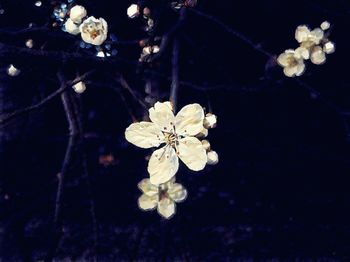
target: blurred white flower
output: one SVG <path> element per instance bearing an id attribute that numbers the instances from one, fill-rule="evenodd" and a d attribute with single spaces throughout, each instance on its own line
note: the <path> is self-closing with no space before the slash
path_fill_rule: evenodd
<path id="1" fill-rule="evenodd" d="M 75 23 L 74 23 L 72 19 L 68 18 L 64 25 L 66 31 L 71 34 L 76 35 L 78 35 L 80 32 L 79 26 Z"/>
<path id="2" fill-rule="evenodd" d="M 311 54 L 311 62 L 317 65 L 319 65 L 325 63 L 326 59 L 326 55 L 322 47 L 318 46 L 317 46 L 313 48 Z"/>
<path id="3" fill-rule="evenodd" d="M 302 75 L 305 69 L 304 59 L 300 56 L 300 54 L 295 52 L 295 50 L 294 50 L 288 49 L 290 50 L 287 50 L 278 57 L 277 61 L 284 69 L 284 74 L 289 77 L 299 76 Z"/>
<path id="4" fill-rule="evenodd" d="M 183 107 L 175 117 L 170 101 L 162 103 L 158 102 L 153 107 L 149 109 L 149 115 L 151 122 L 145 122 L 133 123 L 126 129 L 125 134 L 127 141 L 141 148 L 147 148 L 158 147 L 162 144 L 166 144 L 162 148 L 155 150 L 152 155 L 149 162 L 148 167 L 151 183 L 157 185 L 167 182 L 174 176 L 178 170 L 179 164 L 179 158 L 183 161 L 188 168 L 194 171 L 199 171 L 205 168 L 207 160 L 206 151 L 199 139 L 194 137 L 200 133 L 203 128 L 204 112 L 202 107 L 198 104 L 191 104 Z"/>
<path id="5" fill-rule="evenodd" d="M 7 74 L 10 76 L 14 77 L 19 75 L 21 71 L 22 70 L 17 69 L 12 63 L 7 69 Z"/>
<path id="6" fill-rule="evenodd" d="M 102 18 L 96 19 L 96 18 L 92 16 L 83 21 L 83 22 L 80 26 L 81 35 L 83 40 L 87 43 L 94 45 L 100 45 L 106 40 L 108 31 L 108 26 L 106 21 Z"/>
<path id="7" fill-rule="evenodd" d="M 86 90 L 86 86 L 84 82 L 81 81 L 72 86 L 72 88 L 73 88 L 75 92 L 80 94 L 84 92 Z"/>
<path id="8" fill-rule="evenodd" d="M 166 183 L 162 184 L 158 186 L 152 184 L 150 179 L 143 179 L 138 185 L 139 189 L 144 193 L 138 198 L 138 205 L 141 209 L 146 211 L 151 210 L 157 208 L 158 213 L 164 218 L 169 219 L 175 214 L 176 210 L 176 204 L 185 200 L 187 196 L 187 191 L 180 183 L 175 183 L 175 178 Z"/>
<path id="9" fill-rule="evenodd" d="M 207 154 L 207 164 L 210 165 L 216 165 L 219 161 L 219 157 L 217 153 L 218 152 L 213 151 L 209 151 Z"/>
<path id="10" fill-rule="evenodd" d="M 77 5 L 70 9 L 70 19 L 75 23 L 79 24 L 81 23 L 83 18 L 87 16 L 87 12 L 85 8 L 84 7 L 80 5 Z"/>
<path id="11" fill-rule="evenodd" d="M 131 4 L 127 10 L 127 14 L 129 18 L 134 18 L 138 16 L 139 16 L 140 12 L 140 9 L 138 5 L 136 4 L 132 4 L 132 6 Z"/>
<path id="12" fill-rule="evenodd" d="M 324 33 L 322 29 L 318 28 L 315 29 L 311 31 L 310 30 L 307 26 L 303 25 L 302 26 L 298 26 L 295 33 L 295 37 L 298 42 L 301 43 L 302 46 L 308 48 L 313 45 L 317 45 L 320 43 L 324 36 Z"/>

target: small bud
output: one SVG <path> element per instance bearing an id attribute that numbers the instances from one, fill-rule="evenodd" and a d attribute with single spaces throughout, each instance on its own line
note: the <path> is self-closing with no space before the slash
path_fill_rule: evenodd
<path id="1" fill-rule="evenodd" d="M 323 47 L 323 51 L 327 54 L 331 54 L 335 52 L 335 44 L 332 42 L 328 42 L 326 43 L 325 43 Z"/>
<path id="2" fill-rule="evenodd" d="M 208 129 L 211 128 L 215 128 L 217 123 L 217 116 L 213 114 L 209 113 L 208 113 L 204 119 L 204 127 Z"/>
<path id="3" fill-rule="evenodd" d="M 206 151 L 209 151 L 210 149 L 210 144 L 208 140 L 202 140 L 201 142 Z"/>
<path id="4" fill-rule="evenodd" d="M 323 31 L 324 29 L 324 31 L 329 29 L 330 27 L 330 23 L 328 21 L 324 21 L 320 26 Z"/>
<path id="5" fill-rule="evenodd" d="M 132 19 L 138 17 L 140 13 L 140 10 L 138 5 L 137 4 L 133 4 L 127 9 L 127 13 L 128 17 Z"/>
<path id="6" fill-rule="evenodd" d="M 11 64 L 7 69 L 7 74 L 10 76 L 14 77 L 19 75 L 21 71 L 15 67 L 15 66 Z"/>
<path id="7" fill-rule="evenodd" d="M 81 23 L 83 18 L 87 16 L 87 12 L 85 8 L 83 6 L 77 5 L 70 10 L 70 19 L 74 22 L 79 24 Z"/>
<path id="8" fill-rule="evenodd" d="M 146 6 L 143 10 L 143 15 L 146 17 L 150 16 L 151 12 L 149 8 L 147 7 Z"/>
<path id="9" fill-rule="evenodd" d="M 28 39 L 25 44 L 28 48 L 33 48 L 34 43 L 32 39 Z"/>
<path id="10" fill-rule="evenodd" d="M 215 165 L 219 162 L 219 158 L 217 153 L 214 151 L 209 151 L 207 154 L 207 164 L 210 165 Z"/>
<path id="11" fill-rule="evenodd" d="M 73 88 L 75 92 L 80 94 L 84 92 L 86 90 L 86 86 L 84 82 L 81 81 L 79 82 L 72 87 Z"/>
<path id="12" fill-rule="evenodd" d="M 80 33 L 80 30 L 78 25 L 74 23 L 74 21 L 73 20 L 69 18 L 69 20 L 68 18 L 64 25 L 66 31 L 71 34 L 76 35 Z"/>

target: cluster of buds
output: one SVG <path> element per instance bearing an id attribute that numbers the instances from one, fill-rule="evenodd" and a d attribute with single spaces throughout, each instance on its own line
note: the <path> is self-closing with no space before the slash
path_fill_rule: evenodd
<path id="1" fill-rule="evenodd" d="M 280 55 L 277 60 L 278 64 L 284 68 L 284 74 L 289 77 L 299 76 L 303 74 L 305 70 L 305 65 L 304 60 L 310 60 L 313 64 L 320 65 L 326 62 L 326 54 L 330 54 L 335 52 L 335 44 L 328 39 L 330 23 L 326 21 L 321 24 L 320 28 L 316 28 L 313 30 L 311 30 L 305 25 L 298 26 L 295 33 L 295 38 L 300 45 L 296 50 L 289 49 Z"/>
<path id="2" fill-rule="evenodd" d="M 139 17 L 142 17 L 142 18 L 145 22 L 146 26 L 145 27 L 145 31 L 148 32 L 152 32 L 152 31 L 154 28 L 154 21 L 151 15 L 151 11 L 150 8 L 146 7 L 142 7 L 137 4 L 133 4 L 128 7 L 127 12 L 128 17 L 132 19 Z"/>

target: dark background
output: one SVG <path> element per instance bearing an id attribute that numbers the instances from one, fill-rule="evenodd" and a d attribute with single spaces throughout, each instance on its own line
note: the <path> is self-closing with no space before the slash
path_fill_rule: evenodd
<path id="1" fill-rule="evenodd" d="M 317 1 L 262 0 L 258 1 L 200 0 L 197 9 L 217 18 L 229 27 L 239 32 L 276 56 L 286 49 L 298 47 L 293 33 L 298 25 L 307 24 L 313 29 L 326 19 L 334 26 L 330 39 L 336 43 L 337 51 L 328 57 L 326 64 L 319 66 L 308 63 L 306 72 L 300 79 L 305 85 L 284 76 L 281 68 L 269 65 L 268 58 L 251 47 L 214 21 L 189 12 L 187 24 L 180 34 L 181 52 L 180 79 L 193 85 L 181 85 L 179 96 L 179 107 L 196 101 L 207 107 L 211 106 L 218 119 L 218 127 L 210 132 L 209 138 L 213 148 L 220 154 L 220 164 L 198 173 L 192 173 L 182 166 L 176 178 L 188 189 L 189 195 L 185 202 L 177 205 L 177 214 L 169 221 L 162 220 L 156 212 L 141 212 L 136 205 L 140 193 L 136 184 L 147 175 L 145 157 L 151 151 L 138 149 L 124 140 L 124 130 L 132 121 L 120 96 L 110 88 L 116 85 L 105 76 L 115 69 L 121 71 L 134 89 L 144 94 L 145 65 L 136 64 L 141 49 L 137 46 L 118 45 L 119 57 L 131 62 L 116 68 L 102 68 L 80 98 L 83 109 L 87 152 L 98 226 L 98 261 L 162 260 L 201 261 L 267 260 L 350 261 L 350 203 L 349 178 L 350 172 L 349 121 L 350 105 L 349 54 L 350 2 L 339 0 Z M 66 121 L 60 100 L 57 98 L 38 111 L 16 118 L 0 129 L 0 261 L 40 260 L 46 255 L 57 185 L 56 174 L 60 172 L 68 134 Z M 64 207 L 64 235 L 56 258 L 78 261 L 92 259 L 92 229 L 86 185 L 81 180 L 79 161 L 75 161 L 68 177 Z M 7 113 L 39 101 L 58 87 L 55 77 L 56 64 L 17 57 L 17 62 L 23 71 L 19 77 L 11 78 L 6 75 L 6 67 L 11 61 L 2 55 L 0 81 L 0 112 Z M 44 0 L 41 8 L 34 7 L 34 0 L 0 1 L 5 13 L 0 18 L 0 42 L 22 47 L 25 39 L 8 34 L 27 27 L 30 21 L 43 26 L 50 14 L 50 5 Z M 106 19 L 112 32 L 121 40 L 136 40 L 146 36 L 140 28 L 141 23 L 127 19 L 126 10 L 132 1 L 80 1 L 88 10 L 89 14 Z M 68 52 L 86 52 L 78 49 L 68 49 L 80 41 L 52 28 L 55 38 L 46 47 L 51 50 L 64 49 Z M 165 32 L 176 22 L 177 13 L 165 9 L 160 15 L 159 35 Z M 170 50 L 154 67 L 164 75 L 170 76 Z M 170 84 L 165 78 L 157 80 L 162 94 L 159 99 L 165 100 Z M 128 96 L 128 105 L 140 120 L 145 112 Z M 72 76 L 77 71 L 84 72 L 87 65 L 77 63 L 64 68 Z M 99 164 L 99 158 L 104 155 L 113 155 L 115 164 L 106 166 Z M 32 37 L 36 43 L 45 43 L 45 34 Z M 150 1 L 156 6 L 168 1 Z"/>

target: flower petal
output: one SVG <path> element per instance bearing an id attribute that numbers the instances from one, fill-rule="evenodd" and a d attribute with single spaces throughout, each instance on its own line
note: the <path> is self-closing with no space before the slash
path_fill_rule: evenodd
<path id="1" fill-rule="evenodd" d="M 152 122 L 156 124 L 160 127 L 160 129 L 168 132 L 172 130 L 173 128 L 174 120 L 175 116 L 174 116 L 170 102 L 166 102 L 160 103 L 162 102 L 157 102 L 153 107 L 149 109 L 149 116 Z"/>
<path id="2" fill-rule="evenodd" d="M 203 108 L 198 104 L 191 104 L 182 108 L 176 116 L 175 118 L 175 122 L 176 132 L 178 135 L 186 135 L 193 136 L 198 134 L 202 129 L 203 128 L 204 112 Z"/>
<path id="3" fill-rule="evenodd" d="M 148 171 L 150 175 L 150 182 L 155 185 L 159 185 L 160 184 L 165 183 L 171 179 L 175 175 L 178 170 L 179 165 L 178 158 L 177 154 L 173 148 L 169 146 L 164 147 L 159 149 L 153 152 L 148 165 Z"/>
<path id="4" fill-rule="evenodd" d="M 181 184 L 177 183 L 174 183 L 169 186 L 168 187 L 168 191 L 167 191 L 170 198 L 176 202 L 181 202 L 185 200 L 187 196 L 187 191 Z"/>
<path id="5" fill-rule="evenodd" d="M 194 171 L 198 171 L 203 170 L 207 162 L 207 156 L 206 151 L 200 140 L 194 137 L 186 137 L 184 138 L 179 140 L 178 149 L 178 155 L 181 160 L 185 163 L 188 168 Z"/>
<path id="6" fill-rule="evenodd" d="M 129 126 L 126 130 L 125 133 L 125 138 L 131 143 L 139 147 L 144 148 L 158 147 L 160 144 L 164 142 L 164 135 L 156 124 L 149 122 L 140 122 L 138 123 L 134 123 Z"/>
<path id="7" fill-rule="evenodd" d="M 157 205 L 158 201 L 158 196 L 153 196 L 151 197 L 144 194 L 140 196 L 138 200 L 138 205 L 140 209 L 145 210 L 150 210 L 154 209 Z"/>
<path id="8" fill-rule="evenodd" d="M 295 39 L 300 43 L 308 40 L 308 38 L 310 34 L 310 29 L 305 25 L 301 25 L 303 26 L 298 26 L 295 33 Z"/>
<path id="9" fill-rule="evenodd" d="M 138 187 L 145 195 L 150 196 L 154 196 L 159 194 L 158 186 L 151 184 L 150 179 L 143 179 L 140 183 L 139 181 Z"/>
<path id="10" fill-rule="evenodd" d="M 175 202 L 168 198 L 162 198 L 158 203 L 158 205 L 157 210 L 160 215 L 167 219 L 170 219 L 175 213 L 176 211 Z"/>

